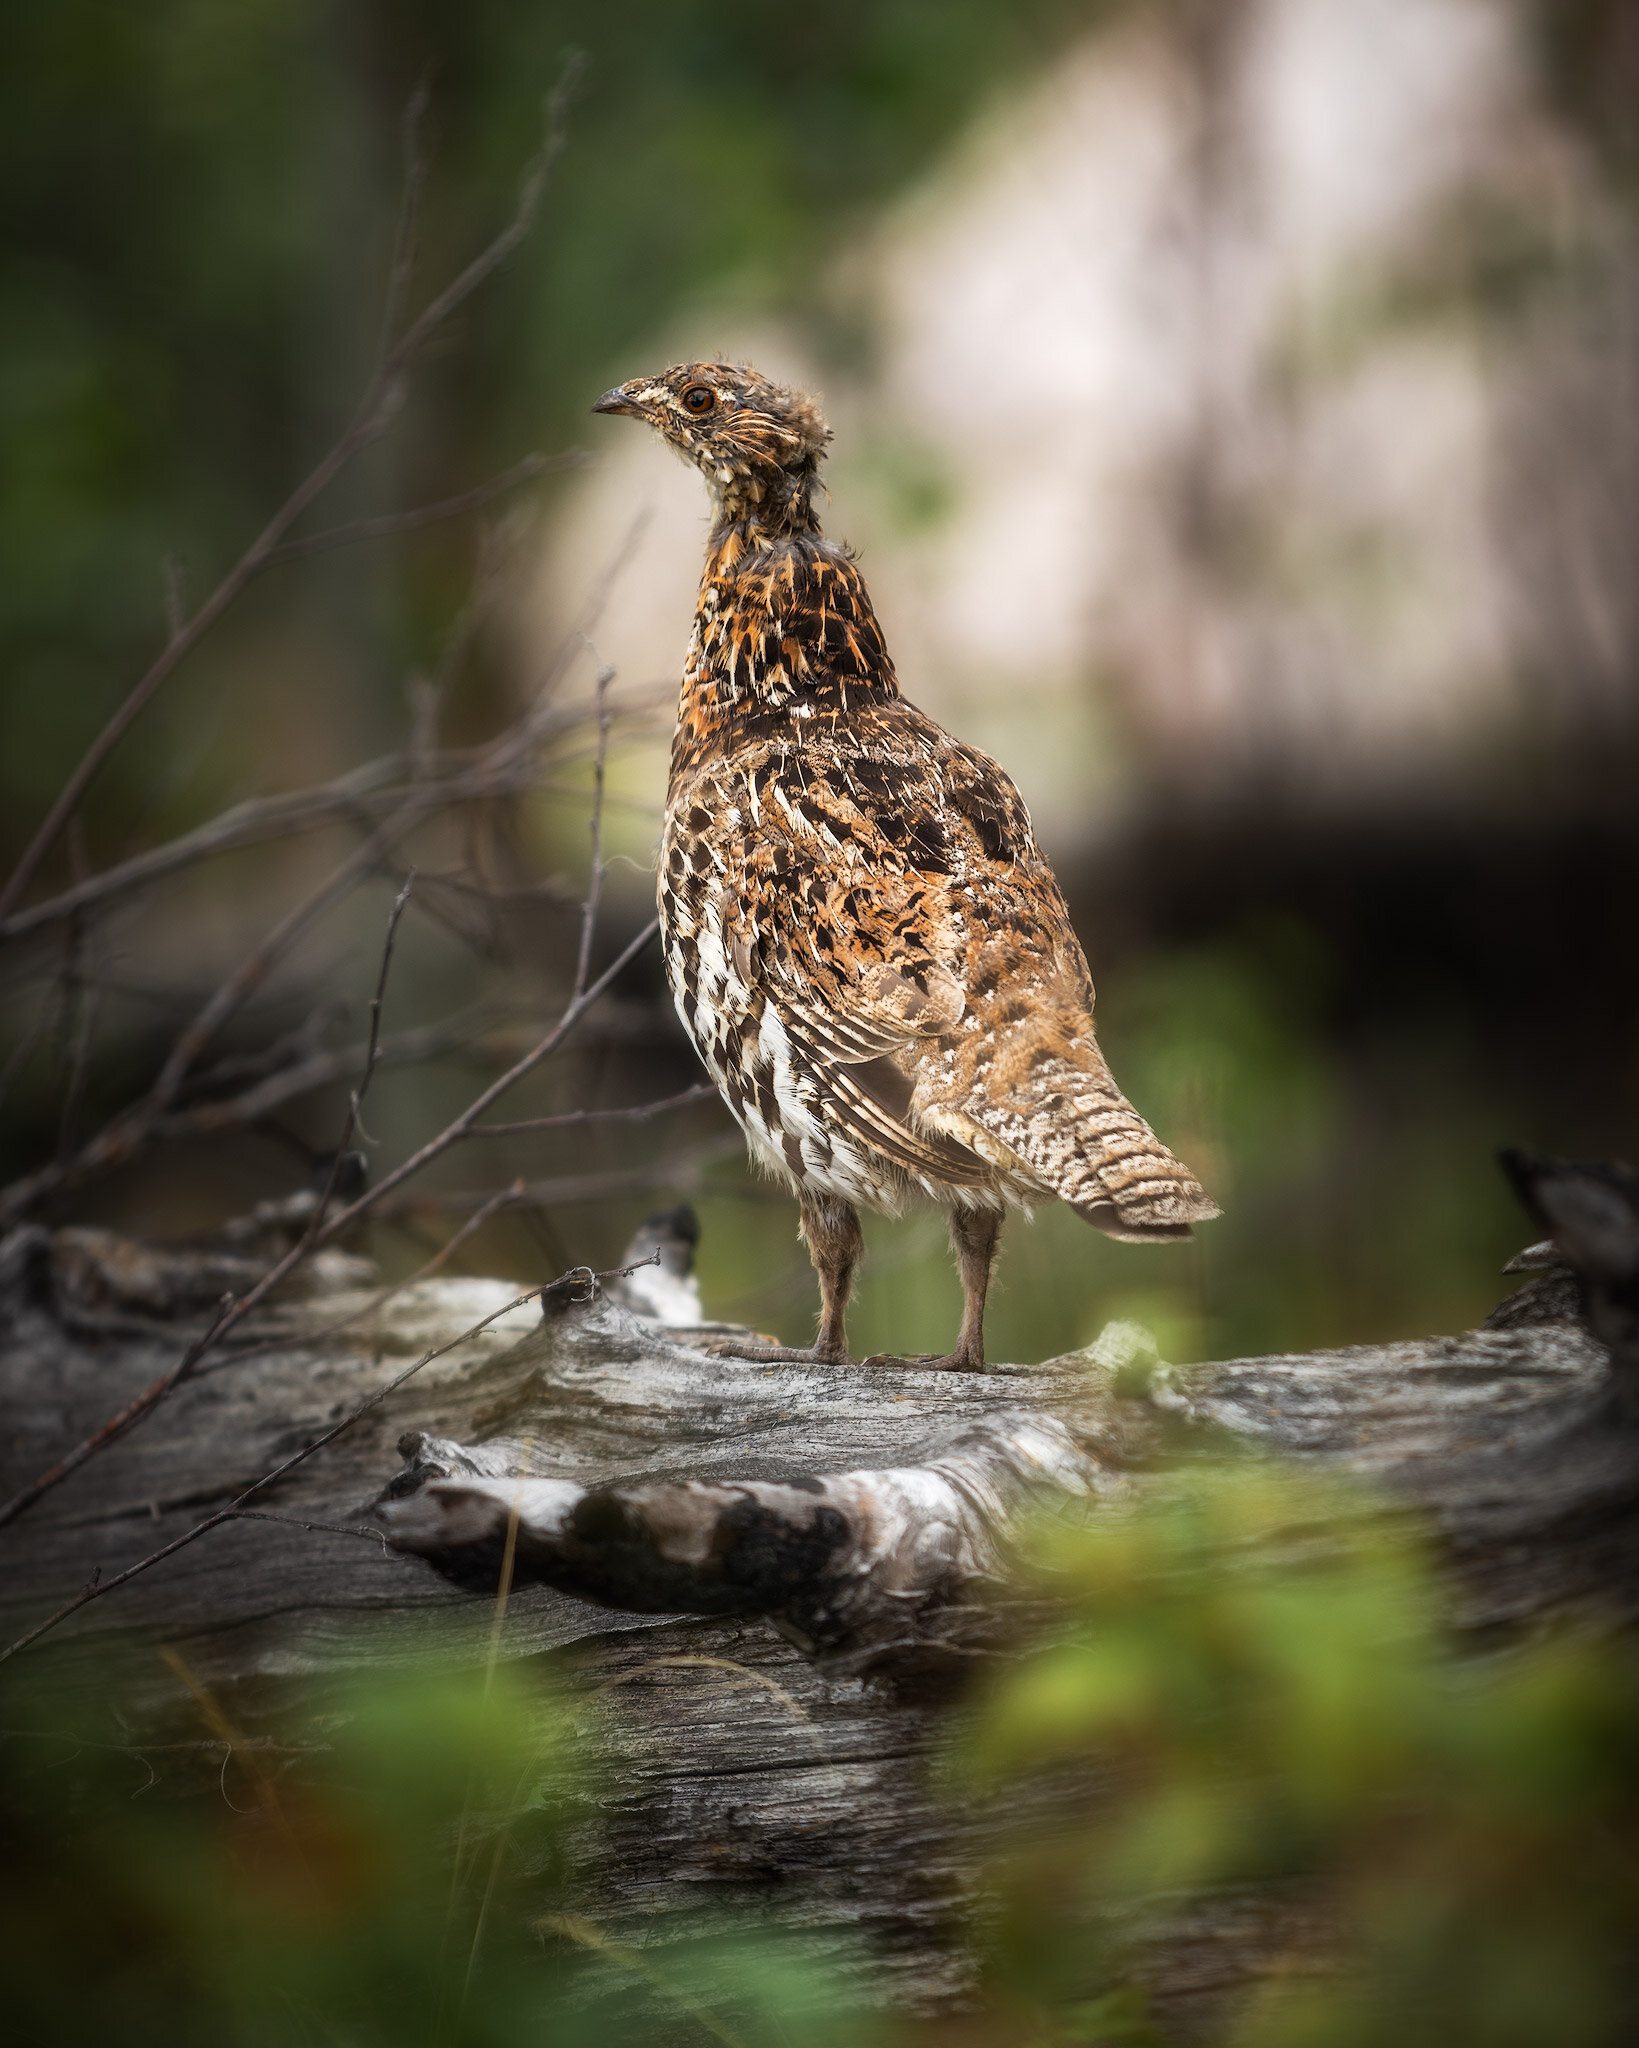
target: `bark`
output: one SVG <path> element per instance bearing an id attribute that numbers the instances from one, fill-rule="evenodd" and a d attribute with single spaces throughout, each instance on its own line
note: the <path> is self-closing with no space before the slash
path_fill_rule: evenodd
<path id="1" fill-rule="evenodd" d="M 617 1933 L 684 1906 L 745 1901 L 868 1960 L 880 1995 L 917 2008 L 959 2000 L 971 1969 L 959 1930 L 978 1865 L 1016 1817 L 939 1798 L 926 1768 L 946 1715 L 947 1680 L 1010 1636 L 1006 1527 L 1032 1493 L 1120 1500 L 1189 1462 L 1259 1446 L 1362 1471 L 1431 1511 L 1443 1535 L 1464 1626 L 1492 1631 L 1583 1607 L 1630 1621 L 1639 1603 L 1635 1319 L 1620 1299 L 1639 1268 L 1639 1225 L 1619 1189 L 1590 1265 L 1577 1225 L 1538 1210 L 1586 1271 L 1587 1306 L 1559 1253 L 1483 1328 L 1458 1337 L 1169 1369 L 1124 1325 L 1089 1352 L 972 1375 L 757 1365 L 711 1354 L 720 1326 L 666 1332 L 595 1289 L 561 1291 L 470 1334 L 253 1505 L 268 1518 L 233 1521 L 72 1618 L 27 1653 L 66 1685 L 98 1686 L 117 1651 L 130 1714 L 161 1707 L 177 1687 L 155 1644 L 178 1651 L 198 1682 L 242 1704 L 347 1665 L 489 1654 L 498 1577 L 515 1519 L 501 1655 L 552 1658 L 584 1692 L 587 1742 L 619 1778 L 589 1846 L 575 1909 Z M 440 1278 L 376 1304 L 362 1260 L 327 1251 L 145 1420 L 74 1472 L 5 1530 L 0 1626 L 14 1638 L 98 1571 L 111 1574 L 223 1504 L 424 1352 L 452 1341 L 517 1291 L 504 1281 Z M 0 1247 L 9 1420 L 2 1472 L 7 1497 L 168 1369 L 250 1247 L 170 1253 L 90 1233 L 21 1229 Z M 1160 2009 L 1180 2038 L 1192 2037 L 1224 1988 L 1291 1940 L 1304 1904 L 1238 1896 L 1200 1903 L 1161 1940 L 1150 1969 Z"/>

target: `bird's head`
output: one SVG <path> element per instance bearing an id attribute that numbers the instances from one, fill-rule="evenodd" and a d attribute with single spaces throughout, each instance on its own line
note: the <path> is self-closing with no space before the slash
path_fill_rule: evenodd
<path id="1" fill-rule="evenodd" d="M 702 470 L 722 518 L 778 527 L 812 527 L 811 494 L 830 431 L 812 399 L 798 391 L 776 385 L 748 365 L 696 362 L 676 365 L 653 376 L 635 378 L 606 392 L 592 408 L 593 412 L 623 414 L 648 421 L 679 454 Z"/>

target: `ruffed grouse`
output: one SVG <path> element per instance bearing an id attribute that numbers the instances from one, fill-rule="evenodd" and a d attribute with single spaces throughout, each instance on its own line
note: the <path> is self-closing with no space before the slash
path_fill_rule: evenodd
<path id="1" fill-rule="evenodd" d="M 1005 1204 L 1058 1195 L 1109 1236 L 1138 1241 L 1181 1239 L 1218 1209 L 1117 1089 L 1094 1039 L 1092 982 L 1057 883 L 1035 840 L 1025 806 L 1005 772 L 903 700 L 858 564 L 820 532 L 813 505 L 828 429 L 812 401 L 742 366 L 685 363 L 612 389 L 592 409 L 644 419 L 705 476 L 714 510 L 674 739 L 658 888 L 668 978 L 681 1018 L 759 1161 L 795 1191 L 823 1302 L 815 1347 L 735 1346 L 755 1358 L 846 1361 L 845 1310 L 863 1244 L 855 1205 L 895 1213 L 918 1192 L 946 1207 L 966 1299 L 956 1349 L 920 1365 L 981 1369 L 985 1299 Z"/>

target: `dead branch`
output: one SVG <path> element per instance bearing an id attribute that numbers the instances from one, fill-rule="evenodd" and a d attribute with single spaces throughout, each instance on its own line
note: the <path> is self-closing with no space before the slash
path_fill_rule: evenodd
<path id="1" fill-rule="evenodd" d="M 234 805 L 206 823 L 18 911 L 0 923 L 0 943 L 10 942 L 89 909 L 101 907 L 216 855 L 347 821 L 368 828 L 412 799 L 423 815 L 516 794 L 538 787 L 535 751 L 589 721 L 583 708 L 543 706 L 538 699 L 524 718 L 484 746 L 431 756 L 413 749 L 383 756 L 311 789 L 279 793 Z M 675 685 L 629 696 L 610 706 L 616 723 L 643 719 L 675 697 Z M 562 670 L 556 662 L 548 674 L 554 684 Z"/>
<path id="2" fill-rule="evenodd" d="M 534 220 L 548 175 L 565 145 L 568 99 L 585 66 L 577 55 L 569 60 L 547 104 L 543 146 L 524 172 L 510 222 L 383 351 L 347 426 L 191 617 L 172 629 L 164 647 L 95 737 L 34 834 L 0 893 L 0 926 L 13 911 L 44 858 L 81 801 L 93 777 L 161 687 L 275 557 L 293 525 L 363 450 L 377 442 L 396 422 L 405 401 L 407 372 L 432 336 L 522 242 Z M 413 253 L 415 216 L 424 170 L 407 175 L 404 209 L 388 298 L 388 317 L 396 320 L 395 294 L 402 293 Z"/>
<path id="3" fill-rule="evenodd" d="M 578 953 L 573 988 L 577 996 L 584 990 L 589 971 L 603 880 L 602 835 L 606 790 L 606 760 L 611 721 L 608 706 L 608 691 L 616 672 L 600 662 L 597 668 L 595 686 L 596 748 L 594 760 L 594 784 L 590 824 L 591 856 L 588 885 L 583 910 Z"/>
<path id="4" fill-rule="evenodd" d="M 55 1485 L 155 1409 L 188 1377 L 227 1329 L 245 1313 L 255 1289 L 237 1304 L 231 1294 L 224 1297 L 213 1321 L 170 1370 L 39 1477 L 0 1507 L 0 1527 L 5 1526 Z M 402 886 L 389 914 L 380 967 L 370 1011 L 371 1022 L 362 1075 L 356 1088 L 350 1091 L 348 1113 L 325 1188 L 302 1235 L 288 1257 L 291 1271 L 315 1244 L 359 1124 L 360 1107 L 377 1069 L 380 1051 L 380 1017 L 399 924 L 413 887 L 413 877 Z"/>
<path id="5" fill-rule="evenodd" d="M 631 1168 L 611 1169 L 519 1182 L 499 1195 L 487 1190 L 420 1192 L 381 1205 L 374 1213 L 379 1221 L 399 1221 L 411 1218 L 470 1214 L 496 1201 L 499 1210 L 560 1208 L 616 1200 L 663 1190 L 688 1190 L 696 1186 L 705 1167 L 720 1159 L 741 1155 L 744 1142 L 736 1132 L 714 1143 L 691 1147 L 687 1154 Z"/>
<path id="6" fill-rule="evenodd" d="M 584 993 L 572 1001 L 551 1031 L 437 1135 L 386 1177 L 327 1220 L 316 1220 L 312 1227 L 192 1345 L 172 1372 L 162 1377 L 130 1420 L 135 1420 L 195 1370 L 206 1354 L 314 1251 L 332 1241 L 391 1192 L 458 1141 L 492 1102 L 559 1047 L 611 982 L 659 931 L 655 918 Z M 130 1424 L 111 1430 L 106 1423 L 56 1466 L 25 1488 L 0 1516 L 0 1525 L 13 1518 Z M 90 1592 L 61 1612 L 65 1615 L 91 1596 Z"/>
<path id="7" fill-rule="evenodd" d="M 577 1110 L 544 1117 L 499 1124 L 477 1125 L 464 1134 L 469 1139 L 529 1135 L 596 1123 L 643 1122 L 675 1109 L 719 1096 L 714 1083 L 696 1083 L 672 1096 L 647 1103 L 619 1108 Z"/>
<path id="8" fill-rule="evenodd" d="M 268 555 L 268 567 L 373 540 L 397 536 L 470 515 L 540 476 L 591 466 L 591 458 L 585 451 L 573 449 L 554 456 L 532 453 L 490 480 L 467 491 L 398 513 L 362 519 L 281 544 Z"/>
<path id="9" fill-rule="evenodd" d="M 383 863 L 413 828 L 445 809 L 530 787 L 537 778 L 525 732 L 540 734 L 539 706 L 535 706 L 477 757 L 463 756 L 456 773 L 388 786 L 375 794 L 383 810 L 365 844 L 348 856 L 252 950 L 179 1035 L 148 1094 L 66 1157 L 60 1155 L 0 1190 L 0 1222 L 21 1216 L 41 1202 L 133 1160 L 164 1140 L 246 1127 L 277 1104 L 320 1084 L 334 1073 L 334 1062 L 315 1054 L 285 1076 L 272 1078 L 228 1104 L 199 1106 L 177 1114 L 177 1094 L 205 1046 L 313 921 Z M 570 713 L 555 722 L 560 734 L 595 720 L 601 749 L 626 706 L 610 704 L 605 682 L 595 711 Z M 171 864 L 179 867 L 235 842 L 223 819 L 215 830 L 189 836 L 193 846 Z M 313 823 L 314 805 L 293 804 L 282 808 L 281 829 L 296 830 L 304 814 Z M 349 786 L 335 808 L 352 807 L 357 778 L 343 778 Z M 600 777 L 594 795 L 594 819 L 600 821 L 604 792 Z M 582 954 L 589 949 L 592 928 L 583 908 Z M 599 891 L 595 880 L 588 898 L 594 919 Z M 151 863 L 142 880 L 153 880 L 159 867 Z"/>

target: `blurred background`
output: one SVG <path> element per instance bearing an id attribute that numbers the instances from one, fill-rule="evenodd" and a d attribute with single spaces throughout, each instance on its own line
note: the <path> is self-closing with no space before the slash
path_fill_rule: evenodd
<path id="1" fill-rule="evenodd" d="M 344 427 L 376 360 L 403 183 L 403 109 L 424 83 L 426 180 L 409 305 L 425 304 L 505 222 L 569 50 L 586 53 L 560 156 L 530 235 L 419 359 L 402 414 L 296 529 L 365 532 L 277 562 L 204 639 L 113 753 L 0 936 L 0 1168 L 16 1216 L 192 1233 L 304 1184 L 340 1131 L 393 891 L 418 868 L 386 1000 L 387 1056 L 364 1115 L 373 1169 L 393 1166 L 539 1037 L 574 988 L 590 862 L 599 674 L 611 709 L 595 973 L 649 917 L 670 715 L 706 526 L 699 481 L 629 424 L 586 415 L 616 379 L 718 350 L 818 390 L 836 432 L 827 529 L 858 548 L 908 696 L 1003 762 L 1027 798 L 1094 966 L 1104 1044 L 1123 1086 L 1225 1206 L 1187 1251 L 1108 1245 L 1062 1210 L 1009 1230 L 989 1327 L 992 1357 L 1038 1359 L 1136 1314 L 1175 1360 L 1461 1328 L 1498 1298 L 1497 1266 L 1528 1234 L 1492 1163 L 1502 1143 L 1632 1159 L 1639 1144 L 1639 560 L 1639 11 L 1627 0 L 850 0 L 803 11 L 730 0 L 473 0 L 60 0 L 0 25 L 0 850 L 7 870 L 130 685 Z M 805 1340 L 815 1297 L 791 1202 L 752 1177 L 725 1111 L 698 1101 L 638 1122 L 593 1123 L 454 1147 L 368 1239 L 390 1272 L 413 1267 L 494 1189 L 527 1187 L 457 1258 L 534 1282 L 579 1260 L 606 1267 L 650 1210 L 695 1202 L 707 1312 Z M 699 1078 L 650 949 L 573 1039 L 495 1112 L 513 1119 L 667 1099 Z M 959 1306 L 938 1217 L 870 1221 L 855 1349 L 944 1349 Z M 86 882 L 248 804 L 323 787 L 323 804 L 139 887 L 84 897 Z M 374 802 L 511 735 L 530 772 L 392 826 Z M 252 962 L 137 1143 L 96 1142 L 161 1075 L 182 1028 Z M 574 449 L 585 452 L 446 518 L 369 530 Z"/>

